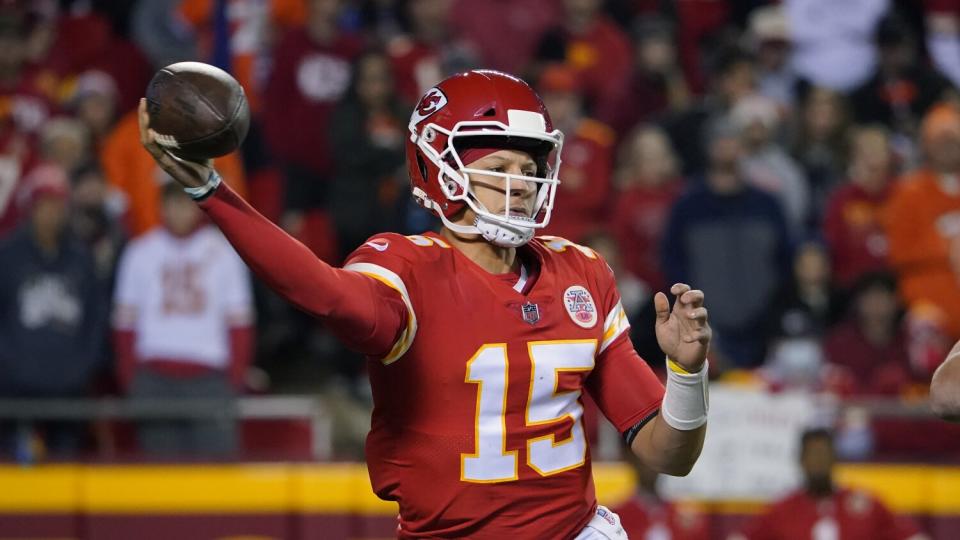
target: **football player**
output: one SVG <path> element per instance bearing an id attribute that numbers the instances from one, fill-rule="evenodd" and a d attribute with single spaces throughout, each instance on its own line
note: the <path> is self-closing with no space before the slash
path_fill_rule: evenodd
<path id="1" fill-rule="evenodd" d="M 235 195 L 210 165 L 179 160 L 156 144 L 143 101 L 140 110 L 142 143 L 164 170 L 180 182 L 220 228 L 249 266 L 280 295 L 319 318 L 346 344 L 367 356 L 375 406 L 365 452 L 373 488 L 380 498 L 399 502 L 399 538 L 580 539 L 626 538 L 614 513 L 597 504 L 582 417 L 582 392 L 588 392 L 638 457 L 654 471 L 675 475 L 688 474 L 701 450 L 707 417 L 707 352 L 711 337 L 703 293 L 684 284 L 672 285 L 673 307 L 663 292 L 656 294 L 656 333 L 669 368 L 666 389 L 634 350 L 611 270 L 594 251 L 556 237 L 533 237 L 551 219 L 563 139 L 536 93 L 522 80 L 501 72 L 478 70 L 452 76 L 426 92 L 410 116 L 407 158 L 413 197 L 443 221 L 441 232 L 410 236 L 377 234 L 353 253 L 342 270 L 323 263 Z"/>
<path id="2" fill-rule="evenodd" d="M 949 421 L 960 422 L 960 341 L 953 348 L 943 363 L 938 367 L 933 376 L 930 389 L 930 400 L 933 411 L 942 418 Z"/>

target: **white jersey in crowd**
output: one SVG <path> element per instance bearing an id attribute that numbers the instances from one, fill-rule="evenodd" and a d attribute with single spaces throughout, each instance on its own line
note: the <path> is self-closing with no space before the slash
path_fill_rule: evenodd
<path id="1" fill-rule="evenodd" d="M 813 83 L 836 91 L 849 92 L 863 84 L 874 72 L 877 61 L 877 51 L 874 42 L 874 31 L 878 22 L 889 9 L 891 0 L 785 0 L 785 6 L 793 49 L 793 62 L 796 72 Z"/>
<path id="2" fill-rule="evenodd" d="M 231 326 L 250 325 L 252 320 L 251 282 L 246 266 L 220 232 L 211 226 L 205 226 L 188 237 L 178 238 L 162 228 L 155 229 L 132 241 L 120 259 L 115 296 L 114 326 L 118 329 L 134 330 L 136 335 L 135 353 L 140 361 L 158 358 L 196 363 L 216 369 L 226 368 L 229 362 L 229 330 Z"/>

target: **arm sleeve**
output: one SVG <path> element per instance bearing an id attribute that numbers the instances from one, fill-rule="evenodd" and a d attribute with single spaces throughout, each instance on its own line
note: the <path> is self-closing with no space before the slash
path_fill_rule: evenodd
<path id="1" fill-rule="evenodd" d="M 600 290 L 606 290 L 601 305 L 605 307 L 604 331 L 594 369 L 586 382 L 587 390 L 607 419 L 623 434 L 638 424 L 651 418 L 659 409 L 664 393 L 664 387 L 646 362 L 637 354 L 629 337 L 629 323 L 614 283 L 612 271 L 601 261 Z"/>
<path id="2" fill-rule="evenodd" d="M 212 196 L 201 203 L 201 207 L 220 229 L 252 271 L 273 290 L 301 309 L 323 320 L 348 347 L 367 356 L 386 357 L 392 353 L 399 339 L 409 333 L 412 309 L 402 291 L 388 283 L 357 271 L 333 268 L 320 260 L 307 248 L 257 212 L 226 185 L 222 183 Z"/>

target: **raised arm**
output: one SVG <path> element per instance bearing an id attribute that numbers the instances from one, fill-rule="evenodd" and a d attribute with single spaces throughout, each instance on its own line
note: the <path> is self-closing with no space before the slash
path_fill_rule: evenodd
<path id="1" fill-rule="evenodd" d="M 684 476 L 689 473 L 696 462 L 702 449 L 706 428 L 708 401 L 706 386 L 707 367 L 706 356 L 712 335 L 707 319 L 707 309 L 703 306 L 704 296 L 700 290 L 692 290 L 687 284 L 674 284 L 670 292 L 677 297 L 672 310 L 665 294 L 658 292 L 655 297 L 655 307 L 657 315 L 656 328 L 658 343 L 667 356 L 668 372 L 666 391 L 659 415 L 641 428 L 631 444 L 632 451 L 652 468 L 671 475 Z"/>
<path id="2" fill-rule="evenodd" d="M 958 342 L 944 361 L 938 368 L 933 376 L 930 389 L 930 395 L 931 407 L 936 414 L 947 421 L 960 422 L 960 342 Z"/>
<path id="3" fill-rule="evenodd" d="M 357 272 L 332 267 L 319 259 L 306 247 L 260 214 L 222 182 L 209 163 L 193 163 L 175 157 L 156 144 L 154 131 L 150 130 L 145 100 L 141 100 L 139 112 L 141 142 L 157 163 L 193 196 L 255 274 L 273 290 L 303 310 L 322 319 L 347 346 L 368 356 L 384 356 L 389 352 L 407 323 L 407 306 L 398 292 L 377 280 Z"/>

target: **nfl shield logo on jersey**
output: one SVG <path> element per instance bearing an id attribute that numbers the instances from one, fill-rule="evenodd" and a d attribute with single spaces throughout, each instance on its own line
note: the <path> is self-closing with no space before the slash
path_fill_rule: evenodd
<path id="1" fill-rule="evenodd" d="M 589 291 L 584 287 L 577 284 L 566 289 L 563 296 L 565 306 L 570 316 L 574 323 L 583 328 L 590 328 L 596 325 L 598 317 L 596 307 Z"/>
<path id="2" fill-rule="evenodd" d="M 528 302 L 521 306 L 523 320 L 528 323 L 532 325 L 538 322 L 540 318 L 539 310 L 538 309 L 538 305 Z"/>

